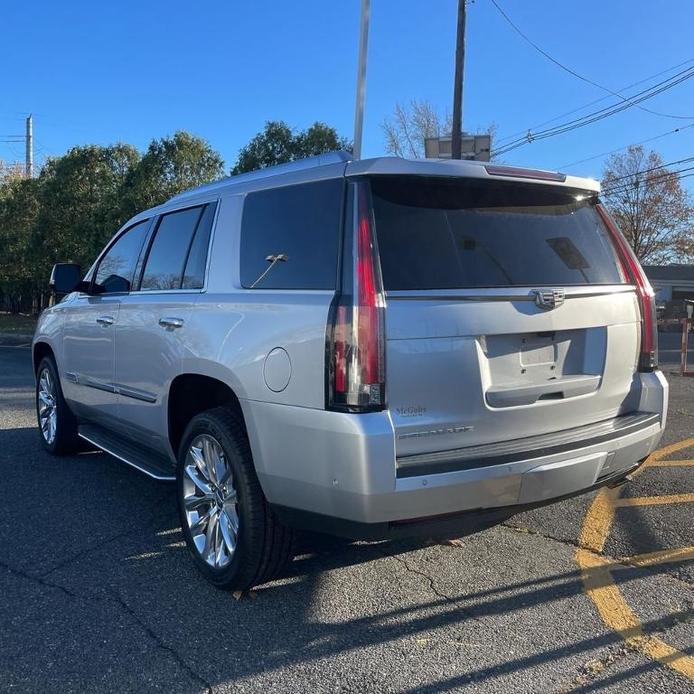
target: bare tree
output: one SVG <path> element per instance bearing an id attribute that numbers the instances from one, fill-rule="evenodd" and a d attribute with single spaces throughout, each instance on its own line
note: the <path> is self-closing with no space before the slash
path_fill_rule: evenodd
<path id="1" fill-rule="evenodd" d="M 6 162 L 0 159 L 0 183 L 8 181 L 12 179 L 24 178 L 25 174 L 25 166 L 20 162 Z"/>
<path id="2" fill-rule="evenodd" d="M 451 116 L 447 113 L 443 115 L 439 114 L 429 101 L 423 100 L 412 100 L 407 106 L 397 102 L 394 111 L 393 116 L 384 120 L 381 125 L 386 141 L 386 151 L 397 156 L 417 158 L 424 158 L 424 140 L 428 137 L 437 137 L 451 133 Z"/>
<path id="3" fill-rule="evenodd" d="M 383 120 L 381 126 L 385 139 L 385 147 L 387 152 L 396 156 L 415 158 L 425 158 L 425 138 L 451 136 L 452 128 L 452 120 L 450 112 L 439 113 L 429 101 L 415 99 L 408 104 L 396 103 L 392 117 Z M 496 125 L 492 123 L 485 131 L 493 137 L 496 131 Z"/>
<path id="4" fill-rule="evenodd" d="M 661 155 L 654 151 L 646 152 L 642 146 L 630 146 L 626 152 L 613 155 L 607 159 L 602 177 L 603 199 L 641 262 L 651 264 L 662 264 L 672 262 L 684 263 L 694 259 L 694 209 L 686 191 L 682 188 L 678 171 L 665 166 Z"/>

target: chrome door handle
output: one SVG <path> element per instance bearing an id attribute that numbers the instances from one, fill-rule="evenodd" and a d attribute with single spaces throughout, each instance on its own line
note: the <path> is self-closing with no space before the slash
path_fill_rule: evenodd
<path id="1" fill-rule="evenodd" d="M 180 318 L 170 317 L 163 317 L 159 319 L 159 325 L 166 328 L 179 328 L 183 326 L 184 320 Z"/>
<path id="2" fill-rule="evenodd" d="M 105 315 L 104 316 L 100 316 L 96 318 L 96 322 L 104 326 L 109 326 L 113 324 L 115 319 L 111 316 Z"/>

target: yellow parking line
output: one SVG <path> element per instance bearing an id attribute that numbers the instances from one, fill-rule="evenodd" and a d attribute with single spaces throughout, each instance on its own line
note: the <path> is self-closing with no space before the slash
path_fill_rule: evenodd
<path id="1" fill-rule="evenodd" d="M 645 635 L 638 618 L 625 601 L 613 580 L 610 571 L 611 562 L 587 550 L 577 549 L 576 560 L 582 571 L 582 576 L 586 592 L 594 602 L 603 621 L 609 628 L 619 633 L 626 642 L 652 659 L 668 666 L 694 680 L 694 659 L 675 649 L 656 637 Z"/>
<path id="2" fill-rule="evenodd" d="M 579 545 L 593 552 L 598 553 L 602 552 L 615 511 L 614 503 L 618 493 L 618 489 L 603 488 L 598 494 L 587 512 L 579 539 Z"/>
<path id="3" fill-rule="evenodd" d="M 652 464 L 654 461 L 663 459 L 672 453 L 694 446 L 694 438 L 690 438 L 679 442 L 671 444 L 660 449 L 651 454 L 651 455 L 644 465 Z"/>
<path id="4" fill-rule="evenodd" d="M 694 546 L 689 547 L 684 547 L 662 550 L 621 558 L 618 563 L 636 567 L 644 567 L 653 566 L 665 563 L 672 563 L 694 559 Z"/>
<path id="5" fill-rule="evenodd" d="M 683 459 L 681 460 L 654 460 L 653 462 L 649 463 L 649 467 L 671 467 L 690 466 L 694 466 L 694 459 Z"/>
<path id="6" fill-rule="evenodd" d="M 683 494 L 656 496 L 621 498 L 613 500 L 616 507 L 645 506 L 684 503 L 694 502 L 694 493 Z"/>
<path id="7" fill-rule="evenodd" d="M 694 494 L 685 494 L 621 499 L 619 489 L 603 488 L 597 495 L 587 512 L 579 539 L 580 548 L 576 552 L 575 558 L 580 568 L 586 594 L 592 599 L 605 625 L 620 634 L 626 642 L 650 658 L 677 671 L 694 681 L 694 658 L 679 651 L 655 636 L 646 635 L 636 614 L 632 611 L 614 581 L 610 570 L 632 566 L 649 566 L 670 562 L 682 561 L 694 558 L 694 547 L 687 547 L 670 550 L 662 550 L 628 557 L 616 562 L 600 556 L 610 531 L 617 507 L 657 505 L 694 502 Z M 640 473 L 648 467 L 675 467 L 681 465 L 694 465 L 693 460 L 662 460 L 671 454 L 694 446 L 694 438 L 690 438 L 659 449 L 650 455 L 645 464 L 636 470 L 633 476 Z"/>

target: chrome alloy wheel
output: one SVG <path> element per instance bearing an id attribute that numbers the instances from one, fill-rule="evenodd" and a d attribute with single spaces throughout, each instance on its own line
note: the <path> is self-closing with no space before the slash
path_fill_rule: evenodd
<path id="1" fill-rule="evenodd" d="M 45 368 L 40 372 L 37 396 L 37 405 L 41 432 L 47 444 L 52 445 L 56 437 L 57 427 L 57 400 L 56 385 L 48 368 Z"/>
<path id="2" fill-rule="evenodd" d="M 230 563 L 237 546 L 239 527 L 238 502 L 231 467 L 219 442 L 209 434 L 201 434 L 193 440 L 187 452 L 184 466 L 183 489 L 183 499 L 186 520 L 195 546 L 202 559 L 213 568 L 218 569 L 225 567 Z"/>

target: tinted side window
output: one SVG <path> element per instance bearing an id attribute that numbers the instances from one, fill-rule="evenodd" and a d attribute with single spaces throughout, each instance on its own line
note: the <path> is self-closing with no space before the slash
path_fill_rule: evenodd
<path id="1" fill-rule="evenodd" d="M 193 236 L 202 212 L 203 207 L 195 207 L 163 215 L 160 220 L 146 262 L 141 285 L 141 290 L 172 289 L 177 289 L 181 287 L 184 267 Z"/>
<path id="2" fill-rule="evenodd" d="M 197 228 L 188 256 L 183 277 L 182 288 L 189 289 L 195 289 L 202 288 L 204 284 L 204 278 L 210 235 L 216 207 L 216 204 L 210 204 L 205 207 Z"/>
<path id="3" fill-rule="evenodd" d="M 263 289 L 335 289 L 336 282 L 340 225 L 344 179 L 329 180 L 280 188 L 248 194 L 244 206 L 241 237 L 241 286 Z M 263 276 L 276 256 L 285 256 L 286 260 L 280 260 Z"/>
<path id="4" fill-rule="evenodd" d="M 130 291 L 136 264 L 146 237 L 150 220 L 146 220 L 135 225 L 122 234 L 100 261 L 95 277 L 95 283 L 101 286 L 105 292 L 109 293 Z"/>

